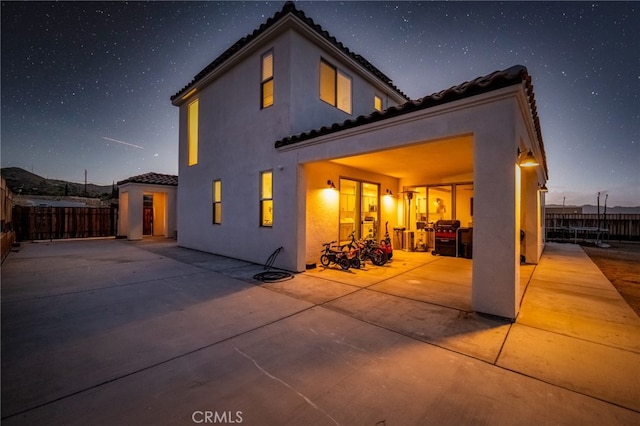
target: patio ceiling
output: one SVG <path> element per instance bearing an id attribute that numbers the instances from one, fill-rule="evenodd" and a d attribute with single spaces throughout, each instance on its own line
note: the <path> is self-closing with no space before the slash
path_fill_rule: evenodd
<path id="1" fill-rule="evenodd" d="M 397 178 L 406 179 L 422 183 L 437 182 L 445 178 L 466 174 L 473 172 L 473 137 L 468 135 L 451 138 L 420 143 L 403 147 L 331 160 L 335 163 L 371 172 L 380 173 Z"/>

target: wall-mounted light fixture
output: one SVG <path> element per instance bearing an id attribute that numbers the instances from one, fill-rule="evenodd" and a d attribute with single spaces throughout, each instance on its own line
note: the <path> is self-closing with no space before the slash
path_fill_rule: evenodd
<path id="1" fill-rule="evenodd" d="M 391 190 L 390 189 L 386 189 L 386 195 L 391 196 L 393 196 L 393 194 Z"/>
<path id="2" fill-rule="evenodd" d="M 541 192 L 548 192 L 548 189 L 545 184 L 538 184 L 538 190 Z"/>
<path id="3" fill-rule="evenodd" d="M 330 189 L 336 189 L 336 187 L 332 180 L 327 180 L 327 184 Z"/>
<path id="4" fill-rule="evenodd" d="M 539 166 L 539 164 L 532 152 L 533 151 L 529 150 L 524 158 L 520 159 L 519 164 L 522 167 L 534 167 Z M 523 151 L 521 151 L 519 147 L 517 151 L 518 153 L 518 157 L 519 159 Z"/>

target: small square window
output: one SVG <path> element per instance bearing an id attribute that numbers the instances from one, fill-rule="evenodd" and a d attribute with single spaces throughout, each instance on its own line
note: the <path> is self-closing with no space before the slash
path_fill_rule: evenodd
<path id="1" fill-rule="evenodd" d="M 374 109 L 377 111 L 382 111 L 382 98 L 376 95 L 374 95 Z"/>

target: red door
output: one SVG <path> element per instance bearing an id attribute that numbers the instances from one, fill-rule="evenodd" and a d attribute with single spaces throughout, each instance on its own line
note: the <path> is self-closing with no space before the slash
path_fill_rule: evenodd
<path id="1" fill-rule="evenodd" d="M 153 207 L 149 207 L 145 206 L 143 212 L 143 235 L 153 235 Z"/>
<path id="2" fill-rule="evenodd" d="M 153 236 L 153 218 L 154 214 L 153 209 L 153 194 L 144 194 L 143 197 L 143 236 Z"/>

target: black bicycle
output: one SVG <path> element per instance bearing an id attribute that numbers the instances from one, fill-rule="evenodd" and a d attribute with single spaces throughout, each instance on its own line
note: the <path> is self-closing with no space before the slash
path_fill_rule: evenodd
<path id="1" fill-rule="evenodd" d="M 385 264 L 387 260 L 387 258 L 385 250 L 377 244 L 375 240 L 369 239 L 355 240 L 355 231 L 350 234 L 351 241 L 347 245 L 343 246 L 343 250 L 346 248 L 351 251 L 355 251 L 356 253 L 357 262 L 352 259 L 352 267 L 358 267 L 365 263 L 367 259 L 377 266 L 381 266 Z M 357 266 L 353 265 L 357 263 Z"/>
<path id="2" fill-rule="evenodd" d="M 355 254 L 350 251 L 337 250 L 332 248 L 336 241 L 332 241 L 327 243 L 322 244 L 324 249 L 320 258 L 320 261 L 323 266 L 328 267 L 333 263 L 338 265 L 344 270 L 348 270 L 351 266 L 351 260 Z"/>

